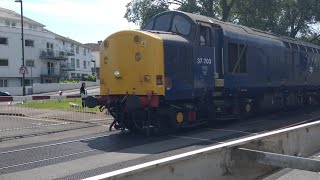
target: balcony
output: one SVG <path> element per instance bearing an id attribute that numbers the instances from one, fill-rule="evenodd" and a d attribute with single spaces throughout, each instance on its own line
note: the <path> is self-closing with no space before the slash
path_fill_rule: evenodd
<path id="1" fill-rule="evenodd" d="M 61 76 L 60 69 L 58 68 L 53 68 L 43 67 L 45 68 L 41 68 L 41 76 L 54 77 L 59 77 Z"/>
<path id="2" fill-rule="evenodd" d="M 61 70 L 68 71 L 75 71 L 75 64 L 65 62 L 61 62 L 60 64 Z"/>
<path id="3" fill-rule="evenodd" d="M 40 51 L 40 58 L 42 59 L 59 60 L 67 60 L 68 58 L 68 53 L 65 51 L 58 50 L 48 49 L 44 49 Z"/>

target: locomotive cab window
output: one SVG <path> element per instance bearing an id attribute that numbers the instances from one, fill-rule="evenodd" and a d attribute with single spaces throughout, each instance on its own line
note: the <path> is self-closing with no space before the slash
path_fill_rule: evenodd
<path id="1" fill-rule="evenodd" d="M 186 36 L 190 34 L 191 28 L 191 24 L 188 20 L 183 17 L 179 15 L 176 15 L 173 20 L 172 28 L 172 32 L 178 33 L 179 34 L 184 35 Z"/>
<path id="2" fill-rule="evenodd" d="M 232 73 L 247 73 L 247 57 L 246 59 L 247 46 L 242 44 L 229 43 L 228 48 L 228 56 L 229 72 Z"/>
<path id="3" fill-rule="evenodd" d="M 150 21 L 144 28 L 146 30 L 152 30 L 153 28 L 154 20 Z"/>
<path id="4" fill-rule="evenodd" d="M 211 46 L 211 31 L 210 27 L 201 25 L 199 27 L 199 45 L 202 46 Z"/>
<path id="5" fill-rule="evenodd" d="M 156 21 L 155 19 L 154 30 L 162 31 L 164 31 L 168 32 L 170 27 L 171 19 L 172 15 L 170 14 L 167 14 L 157 17 Z"/>

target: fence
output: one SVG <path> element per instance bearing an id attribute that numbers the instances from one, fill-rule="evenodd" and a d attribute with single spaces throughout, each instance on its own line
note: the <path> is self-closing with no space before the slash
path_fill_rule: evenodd
<path id="1" fill-rule="evenodd" d="M 8 97 L 0 96 L 0 140 L 24 136 L 35 135 L 46 133 L 52 133 L 96 126 L 108 126 L 113 120 L 106 110 L 101 112 L 98 108 L 93 109 L 82 107 L 81 100 L 79 97 L 73 96 L 32 96 Z"/>

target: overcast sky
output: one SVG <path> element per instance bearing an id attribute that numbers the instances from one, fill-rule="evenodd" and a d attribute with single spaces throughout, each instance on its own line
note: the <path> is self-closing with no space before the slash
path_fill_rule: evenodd
<path id="1" fill-rule="evenodd" d="M 100 40 L 104 40 L 110 34 L 120 30 L 131 29 L 138 29 L 137 25 L 130 23 L 128 23 L 124 16 L 126 9 L 126 4 L 131 0 L 23 0 L 23 10 L 24 16 L 28 17 L 45 25 L 47 29 L 66 37 L 73 39 L 82 43 L 95 43 Z M 0 7 L 12 10 L 20 14 L 20 4 L 13 1 L 15 0 L 0 0 Z"/>

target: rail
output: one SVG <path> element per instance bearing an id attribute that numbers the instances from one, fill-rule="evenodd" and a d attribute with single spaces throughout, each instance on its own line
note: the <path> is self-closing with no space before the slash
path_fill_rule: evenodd
<path id="1" fill-rule="evenodd" d="M 320 143 L 317 142 L 320 135 L 320 120 L 299 125 L 248 137 L 201 149 L 166 158 L 157 160 L 111 172 L 88 178 L 85 180 L 120 179 L 120 180 L 127 179 L 139 180 L 150 179 L 216 179 L 255 179 L 260 178 L 284 167 L 295 168 L 313 171 L 319 170 L 319 162 L 314 160 L 301 157 L 309 157 L 320 150 Z M 301 162 L 306 165 L 301 164 L 296 164 Z"/>

